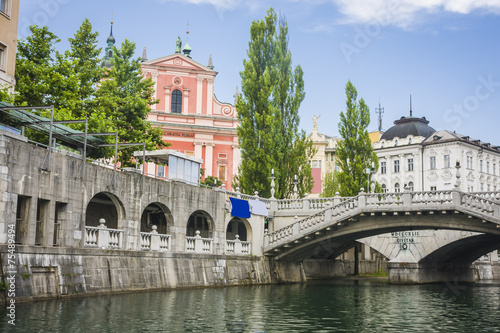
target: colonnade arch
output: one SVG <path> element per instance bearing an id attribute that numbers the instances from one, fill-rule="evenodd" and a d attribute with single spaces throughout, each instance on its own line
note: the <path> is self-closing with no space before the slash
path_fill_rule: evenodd
<path id="1" fill-rule="evenodd" d="M 173 217 L 171 212 L 167 206 L 163 204 L 158 202 L 154 202 L 145 207 L 142 213 L 141 218 L 141 232 L 151 232 L 153 225 L 157 227 L 157 232 L 161 234 L 168 234 L 170 225 L 171 227 L 174 222 Z"/>
<path id="2" fill-rule="evenodd" d="M 214 229 L 214 222 L 212 217 L 205 211 L 201 210 L 197 210 L 191 214 L 188 220 L 186 231 L 186 236 L 190 237 L 194 237 L 196 235 L 196 231 L 200 231 L 200 236 L 203 238 L 212 238 Z"/>
<path id="3" fill-rule="evenodd" d="M 116 229 L 120 227 L 119 222 L 125 218 L 125 211 L 121 202 L 114 194 L 106 192 L 100 192 L 93 196 L 87 205 L 85 219 L 85 225 L 94 227 L 99 226 L 99 219 L 104 218 L 106 222 L 106 226 L 109 228 Z"/>
<path id="4" fill-rule="evenodd" d="M 238 235 L 240 241 L 247 241 L 252 242 L 252 229 L 249 222 L 245 219 L 239 218 L 234 216 L 227 225 L 226 230 L 226 240 L 235 240 L 236 235 Z"/>

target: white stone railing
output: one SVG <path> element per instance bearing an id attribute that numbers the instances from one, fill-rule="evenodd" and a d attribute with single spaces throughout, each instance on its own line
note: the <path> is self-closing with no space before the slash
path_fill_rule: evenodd
<path id="1" fill-rule="evenodd" d="M 105 226 L 105 222 L 104 218 L 99 220 L 100 226 L 96 227 L 92 227 L 88 226 L 85 227 L 85 236 L 84 245 L 85 247 L 107 249 L 121 249 L 123 240 L 123 230 L 113 229 L 108 228 Z"/>
<path id="2" fill-rule="evenodd" d="M 338 198 L 334 198 L 337 202 L 331 207 L 294 222 L 287 226 L 264 235 L 264 247 L 266 251 L 273 247 L 282 245 L 292 241 L 296 238 L 315 232 L 320 229 L 337 224 L 350 217 L 360 213 L 382 211 L 418 211 L 424 209 L 457 209 L 461 207 L 466 212 L 475 214 L 479 217 L 485 218 L 500 225 L 500 203 L 490 199 L 483 198 L 474 194 L 464 193 L 454 190 L 447 191 L 436 191 L 369 194 L 361 193 L 357 197 L 345 198 L 340 203 Z"/>
<path id="3" fill-rule="evenodd" d="M 157 251 L 166 252 L 171 250 L 171 235 L 158 234 L 156 225 L 153 225 L 151 233 L 145 232 L 140 232 L 141 242 L 141 250 L 150 251 Z"/>
<path id="4" fill-rule="evenodd" d="M 226 254 L 236 254 L 236 255 L 240 254 L 244 255 L 251 254 L 251 243 L 246 241 L 240 241 L 238 235 L 236 235 L 234 240 L 226 240 Z"/>
<path id="5" fill-rule="evenodd" d="M 488 199 L 494 201 L 500 202 L 500 191 L 496 191 L 498 192 L 472 192 L 468 194 L 470 194 L 481 198 Z"/>
<path id="6" fill-rule="evenodd" d="M 99 229 L 96 227 L 92 227 L 86 226 L 85 229 L 85 247 L 93 247 L 97 248 L 98 247 L 98 243 Z"/>
<path id="7" fill-rule="evenodd" d="M 461 205 L 471 210 L 475 211 L 479 211 L 484 214 L 492 216 L 496 215 L 495 214 L 495 207 L 498 207 L 500 205 L 498 202 L 491 200 L 482 198 L 473 194 L 467 194 L 463 193 L 462 196 Z"/>
<path id="8" fill-rule="evenodd" d="M 213 251 L 213 239 L 211 238 L 202 238 L 200 235 L 200 231 L 197 230 L 194 237 L 190 236 L 186 236 L 186 252 L 203 253 L 212 253 Z"/>

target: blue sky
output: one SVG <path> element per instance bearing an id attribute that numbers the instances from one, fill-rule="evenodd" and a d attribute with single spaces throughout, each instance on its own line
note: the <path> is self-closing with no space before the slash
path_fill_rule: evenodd
<path id="1" fill-rule="evenodd" d="M 371 131 L 377 128 L 375 109 L 380 102 L 385 111 L 383 117 L 383 129 L 389 129 L 393 121 L 409 114 L 409 96 L 412 95 L 414 116 L 425 116 L 436 130 L 447 129 L 500 146 L 498 131 L 500 124 L 500 0 L 275 0 L 271 1 L 251 0 L 145 0 L 141 1 L 91 0 L 22 0 L 20 7 L 19 37 L 27 36 L 29 24 L 47 25 L 62 41 L 58 47 L 61 51 L 68 47 L 67 39 L 73 35 L 85 18 L 89 18 L 95 30 L 99 32 L 100 45 L 104 47 L 112 17 L 114 22 L 113 32 L 118 44 L 126 38 L 137 43 L 137 56 L 141 56 L 144 45 L 150 60 L 174 53 L 177 35 L 185 41 L 187 22 L 190 30 L 189 39 L 193 59 L 206 65 L 211 53 L 217 74 L 214 92 L 219 100 L 232 103 L 248 45 L 251 21 L 263 18 L 271 5 L 285 17 L 289 26 L 289 42 L 294 65 L 300 64 L 304 71 L 306 96 L 300 108 L 301 128 L 309 133 L 312 129 L 312 116 L 320 114 L 318 131 L 330 135 L 338 135 L 339 112 L 345 109 L 345 84 L 350 79 L 371 110 Z"/>

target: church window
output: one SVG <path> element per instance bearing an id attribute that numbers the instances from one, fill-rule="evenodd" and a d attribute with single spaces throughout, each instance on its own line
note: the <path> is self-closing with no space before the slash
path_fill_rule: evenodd
<path id="1" fill-rule="evenodd" d="M 171 112 L 174 113 L 181 113 L 182 111 L 182 94 L 180 90 L 176 89 L 172 92 Z"/>

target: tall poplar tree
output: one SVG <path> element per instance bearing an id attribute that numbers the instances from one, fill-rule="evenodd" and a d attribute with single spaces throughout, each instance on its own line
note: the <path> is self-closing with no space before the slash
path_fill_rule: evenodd
<path id="1" fill-rule="evenodd" d="M 338 181 L 340 184 L 340 196 L 353 196 L 357 195 L 362 187 L 366 190 L 368 179 L 368 175 L 365 170 L 372 167 L 372 161 L 375 166 L 375 171 L 378 167 L 378 159 L 372 147 L 367 128 L 370 122 L 370 116 L 368 107 L 362 98 L 358 102 L 357 95 L 357 91 L 352 83 L 348 81 L 345 88 L 346 96 L 346 112 L 340 112 L 339 132 L 342 139 L 338 142 L 336 152 L 337 157 L 341 170 L 337 176 Z"/>
<path id="2" fill-rule="evenodd" d="M 262 197 L 270 196 L 271 184 L 270 175 L 273 168 L 276 176 L 276 198 L 290 197 L 293 192 L 293 175 L 298 174 L 298 187 L 300 196 L 311 190 L 313 183 L 309 161 L 312 152 L 312 142 L 306 138 L 305 133 L 298 130 L 300 120 L 298 112 L 301 103 L 305 96 L 302 70 L 300 66 L 293 68 L 291 54 L 288 48 L 288 27 L 284 18 L 278 21 L 276 13 L 270 8 L 265 19 L 252 22 L 250 29 L 250 41 L 247 53 L 248 59 L 243 60 L 244 70 L 240 72 L 242 93 L 238 97 L 236 106 L 240 123 L 238 130 L 242 159 L 238 174 L 235 178 L 235 184 L 245 193 L 259 192 Z"/>

